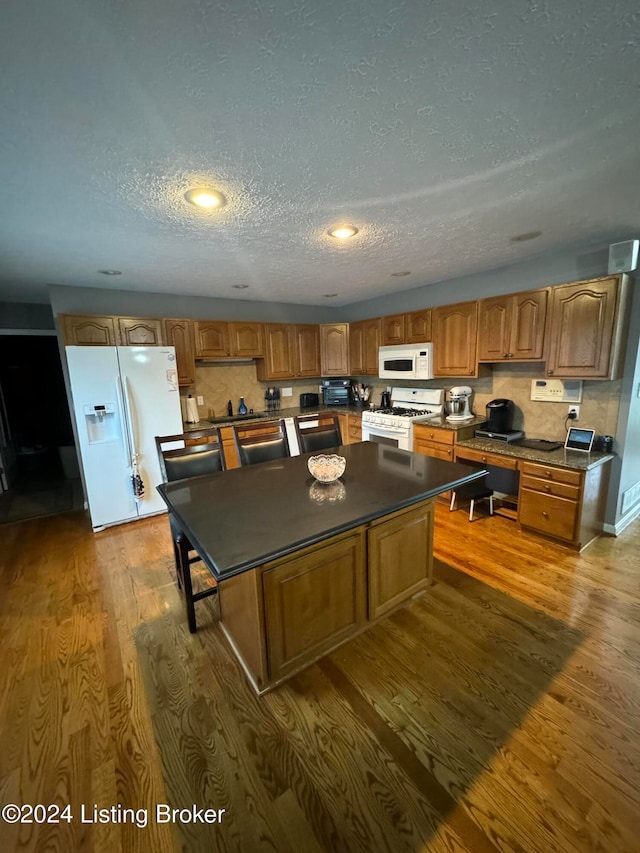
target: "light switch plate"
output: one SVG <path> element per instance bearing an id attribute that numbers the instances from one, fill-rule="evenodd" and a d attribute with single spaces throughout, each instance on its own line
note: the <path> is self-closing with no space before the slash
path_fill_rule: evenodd
<path id="1" fill-rule="evenodd" d="M 197 396 L 197 405 L 204 405 L 204 397 L 202 396 Z"/>

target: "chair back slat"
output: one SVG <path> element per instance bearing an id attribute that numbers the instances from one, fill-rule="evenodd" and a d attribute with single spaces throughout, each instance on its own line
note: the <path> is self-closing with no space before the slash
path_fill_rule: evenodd
<path id="1" fill-rule="evenodd" d="M 219 428 L 213 427 L 205 429 L 169 436 L 156 436 L 155 440 L 162 478 L 164 483 L 213 473 L 226 469 L 224 453 Z M 183 446 L 176 447 L 176 443 Z"/>
<path id="2" fill-rule="evenodd" d="M 241 466 L 245 466 L 290 456 L 290 450 L 283 419 L 276 421 L 262 422 L 243 424 L 233 424 L 232 429 L 236 448 Z"/>
<path id="3" fill-rule="evenodd" d="M 315 452 L 336 447 L 342 444 L 342 439 L 339 418 L 335 413 L 320 413 L 313 415 L 301 415 L 294 417 L 294 424 L 301 453 Z"/>

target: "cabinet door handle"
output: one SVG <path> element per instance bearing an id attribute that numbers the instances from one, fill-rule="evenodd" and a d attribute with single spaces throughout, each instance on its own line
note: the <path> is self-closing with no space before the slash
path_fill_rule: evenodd
<path id="1" fill-rule="evenodd" d="M 542 515 L 546 520 L 549 517 L 547 512 L 546 511 L 542 511 Z"/>
<path id="2" fill-rule="evenodd" d="M 469 375 L 473 375 L 474 371 L 475 370 L 471 369 L 467 372 L 469 372 Z"/>
<path id="3" fill-rule="evenodd" d="M 554 371 L 552 370 L 547 370 L 547 374 L 549 375 L 553 375 Z"/>

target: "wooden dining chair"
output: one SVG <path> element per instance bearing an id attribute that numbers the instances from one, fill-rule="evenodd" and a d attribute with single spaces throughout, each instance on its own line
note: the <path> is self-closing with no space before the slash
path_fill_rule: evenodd
<path id="1" fill-rule="evenodd" d="M 213 427 L 175 435 L 155 437 L 161 474 L 165 483 L 206 475 L 225 470 L 226 466 L 223 447 L 219 429 Z M 200 560 L 200 556 L 190 554 L 195 550 L 170 513 L 169 518 L 173 542 L 175 563 L 178 586 L 184 594 L 189 629 L 191 633 L 196 633 L 195 602 L 217 593 L 217 586 L 211 586 L 194 594 L 191 575 L 191 565 Z"/>
<path id="2" fill-rule="evenodd" d="M 235 444 L 241 466 L 245 466 L 290 456 L 290 450 L 285 428 L 284 419 L 276 421 L 262 422 L 254 422 L 243 424 L 233 424 L 232 429 Z"/>
<path id="3" fill-rule="evenodd" d="M 325 412 L 318 414 L 300 415 L 293 417 L 299 448 L 301 453 L 315 452 L 329 448 L 334 448 L 342 444 L 341 430 L 338 414 Z"/>

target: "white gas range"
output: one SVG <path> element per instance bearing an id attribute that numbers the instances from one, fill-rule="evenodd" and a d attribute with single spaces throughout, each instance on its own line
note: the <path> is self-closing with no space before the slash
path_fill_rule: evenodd
<path id="1" fill-rule="evenodd" d="M 364 411 L 362 417 L 362 440 L 387 444 L 405 450 L 413 450 L 413 422 L 443 413 L 444 389 L 402 388 L 394 388 L 391 392 L 391 408 Z"/>

